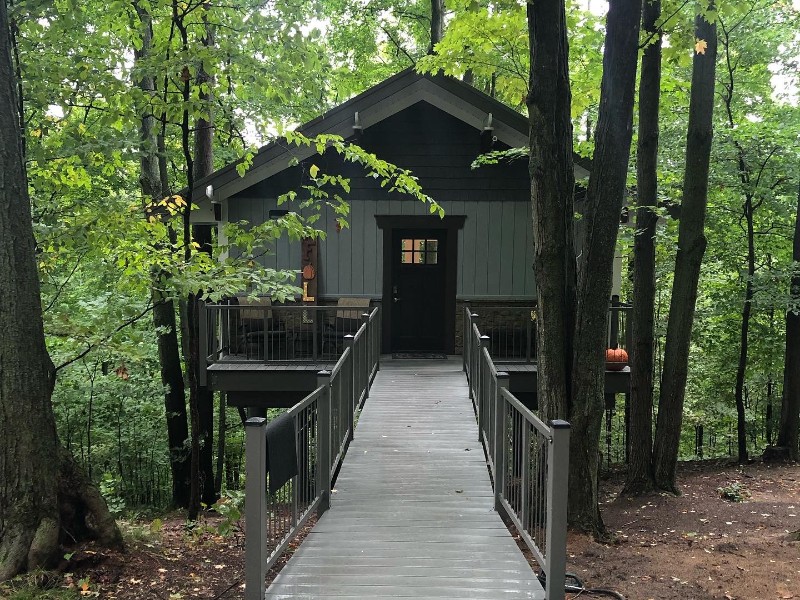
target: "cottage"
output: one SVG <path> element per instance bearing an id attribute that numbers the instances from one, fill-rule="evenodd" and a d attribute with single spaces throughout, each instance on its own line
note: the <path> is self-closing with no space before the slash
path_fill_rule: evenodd
<path id="1" fill-rule="evenodd" d="M 307 136 L 332 133 L 353 140 L 377 156 L 414 172 L 426 192 L 445 209 L 445 218 L 430 214 L 422 202 L 385 190 L 357 165 L 343 163 L 338 155 L 273 143 L 262 148 L 243 178 L 231 164 L 197 183 L 192 200 L 201 207 L 194 221 L 207 223 L 246 221 L 254 225 L 284 214 L 276 198 L 306 181 L 309 165 L 316 164 L 322 172 L 342 174 L 351 180 L 349 228 L 338 228 L 333 210 L 327 210 L 318 226 L 328 234 L 313 247 L 280 239 L 274 254 L 262 259 L 266 267 L 299 270 L 297 284 L 305 289 L 305 304 L 331 305 L 358 298 L 382 309 L 382 353 L 461 353 L 463 346 L 462 316 L 465 304 L 494 320 L 483 325 L 497 353 L 529 363 L 535 350 L 531 323 L 535 289 L 529 177 L 525 160 L 471 169 L 471 164 L 482 151 L 528 146 L 528 118 L 471 86 L 453 78 L 418 74 L 407 69 L 299 128 Z M 267 324 L 258 338 L 280 350 L 272 358 L 296 358 L 312 345 L 308 331 L 298 327 L 288 340 L 267 333 Z M 576 160 L 576 179 L 588 176 L 586 162 Z M 313 338 L 314 350 L 325 350 L 325 331 Z M 339 310 L 328 322 L 352 316 Z M 616 269 L 615 287 L 618 293 L 620 268 Z M 268 359 L 266 348 L 257 358 Z"/>

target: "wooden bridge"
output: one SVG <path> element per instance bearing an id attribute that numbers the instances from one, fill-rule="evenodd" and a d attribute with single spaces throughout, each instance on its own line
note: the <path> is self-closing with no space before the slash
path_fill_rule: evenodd
<path id="1" fill-rule="evenodd" d="M 266 598 L 322 598 L 330 596 L 360 598 L 399 597 L 436 598 L 544 598 L 543 588 L 494 507 L 494 496 L 461 361 L 451 360 L 427 361 L 401 360 L 384 362 L 372 388 L 331 497 L 331 505 L 266 592 Z"/>
<path id="2" fill-rule="evenodd" d="M 317 388 L 285 413 L 293 423 L 297 473 L 284 483 L 271 482 L 266 458 L 274 453 L 266 419 L 256 417 L 247 420 L 246 479 L 246 600 L 279 599 L 412 597 L 417 598 L 484 598 L 563 599 L 566 549 L 566 488 L 568 464 L 569 426 L 563 422 L 543 423 L 508 391 L 508 374 L 497 371 L 476 323 L 471 323 L 464 360 L 381 360 L 378 352 L 379 310 L 367 314 L 357 334 L 345 336 L 344 350 L 332 370 L 319 373 Z M 321 517 L 270 587 L 265 590 L 266 572 L 315 513 Z M 501 516 L 514 527 L 538 563 L 547 583 L 544 587 L 515 542 Z"/>

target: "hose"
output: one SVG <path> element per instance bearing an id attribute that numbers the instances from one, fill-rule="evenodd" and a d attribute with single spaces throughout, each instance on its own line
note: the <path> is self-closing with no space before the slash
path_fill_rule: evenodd
<path id="1" fill-rule="evenodd" d="M 607 596 L 621 600 L 627 600 L 620 593 L 613 590 L 602 588 L 587 588 L 582 580 L 576 575 L 572 573 L 565 573 L 565 579 L 574 581 L 574 585 L 567 583 L 565 586 L 565 592 L 580 594 Z M 544 572 L 539 572 L 538 578 L 546 589 L 546 577 Z"/>

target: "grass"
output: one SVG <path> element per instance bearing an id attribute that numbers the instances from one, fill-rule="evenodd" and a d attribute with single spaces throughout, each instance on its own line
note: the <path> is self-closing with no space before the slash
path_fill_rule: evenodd
<path id="1" fill-rule="evenodd" d="M 76 587 L 70 588 L 63 587 L 63 580 L 58 574 L 54 574 L 43 571 L 38 571 L 22 575 L 4 583 L 0 583 L 0 596 L 6 600 L 75 600 L 81 597 Z"/>

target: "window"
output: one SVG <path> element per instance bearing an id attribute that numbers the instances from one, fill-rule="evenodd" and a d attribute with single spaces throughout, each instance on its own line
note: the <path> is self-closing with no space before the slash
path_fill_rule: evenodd
<path id="1" fill-rule="evenodd" d="M 434 239 L 401 239 L 401 264 L 427 265 L 433 265 L 438 264 L 438 240 Z"/>

